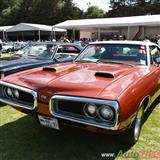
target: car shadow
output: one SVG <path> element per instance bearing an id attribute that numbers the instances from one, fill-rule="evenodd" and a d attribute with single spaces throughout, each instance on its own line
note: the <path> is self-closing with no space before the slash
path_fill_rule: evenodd
<path id="1" fill-rule="evenodd" d="M 144 124 L 146 120 L 147 122 L 147 120 L 152 112 L 155 108 L 157 105 L 158 107 L 158 103 L 160 106 L 160 95 L 151 105 L 147 110 L 144 115 Z"/>
<path id="2" fill-rule="evenodd" d="M 0 102 L 0 107 L 6 106 L 4 103 Z"/>
<path id="3" fill-rule="evenodd" d="M 68 127 L 62 127 L 59 131 L 49 128 L 41 126 L 34 117 L 27 115 L 13 122 L 4 125 L 0 127 L 0 151 L 2 159 L 8 159 L 8 160 L 12 159 L 17 160 L 15 159 L 32 160 L 40 160 L 45 159 L 49 160 L 58 159 L 62 159 L 76 160 L 81 159 L 89 160 L 105 159 L 102 156 L 103 153 L 107 153 L 112 154 L 105 158 L 111 160 L 115 158 L 119 153 L 123 153 L 129 150 L 131 146 L 127 146 L 122 143 L 120 143 L 116 135 L 97 134 L 92 132 L 88 132 L 77 129 L 75 129 Z"/>
<path id="4" fill-rule="evenodd" d="M 77 129 L 75 129 L 68 127 L 62 127 L 59 131 L 49 128 L 41 126 L 34 117 L 27 115 L 21 118 L 20 118 L 15 121 L 8 123 L 0 127 L 0 153 L 1 159 L 16 160 L 22 159 L 25 160 L 54 160 L 52 159 L 65 160 L 67 159 L 72 160 L 88 160 L 107 159 L 111 160 L 115 159 L 117 155 L 127 152 L 132 146 L 127 145 L 123 143 L 122 139 L 118 135 L 98 134 L 92 132 L 88 132 Z M 152 105 L 145 114 L 145 122 L 153 110 L 160 102 L 160 96 Z"/>

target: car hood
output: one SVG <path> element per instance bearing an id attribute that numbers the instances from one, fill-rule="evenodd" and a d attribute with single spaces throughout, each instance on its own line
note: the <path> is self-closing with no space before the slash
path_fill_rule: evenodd
<path id="1" fill-rule="evenodd" d="M 17 58 L 14 57 L 6 60 L 1 60 L 0 63 L 0 71 L 4 72 L 7 71 L 13 70 L 16 69 L 30 65 L 33 65 L 39 63 L 43 63 L 44 60 L 41 60 L 33 58 L 26 58 L 28 57 L 24 58 Z"/>
<path id="2" fill-rule="evenodd" d="M 107 99 L 116 100 L 121 93 L 127 88 L 128 88 L 130 84 L 137 80 L 142 74 L 145 74 L 143 67 L 134 67 L 126 65 L 113 64 L 109 64 L 83 63 L 74 62 L 70 63 L 53 65 L 43 68 L 34 69 L 30 71 L 26 71 L 13 75 L 13 79 L 12 76 L 6 77 L 6 80 L 12 84 L 14 78 L 14 82 L 20 85 L 37 90 L 39 94 L 45 95 L 49 96 L 49 98 L 55 94 L 62 95 L 67 95 L 87 97 Z"/>

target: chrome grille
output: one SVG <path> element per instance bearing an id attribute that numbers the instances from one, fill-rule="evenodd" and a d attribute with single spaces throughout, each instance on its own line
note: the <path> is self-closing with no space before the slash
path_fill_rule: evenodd
<path id="1" fill-rule="evenodd" d="M 72 101 L 71 103 L 71 101 L 61 100 L 56 102 L 58 103 L 58 104 L 56 108 L 54 109 L 60 112 L 65 112 L 74 114 L 78 114 L 84 116 L 85 116 L 83 110 L 83 106 L 84 108 L 85 103 Z"/>
<path id="2" fill-rule="evenodd" d="M 89 125 L 94 126 L 99 128 L 110 129 L 114 129 L 118 126 L 119 116 L 119 107 L 117 102 L 115 101 L 111 101 L 96 99 L 87 98 L 68 96 L 64 96 L 56 95 L 52 97 L 50 101 L 50 113 L 55 117 L 71 121 Z M 114 120 L 109 122 L 103 121 L 97 117 L 93 118 L 87 117 L 84 113 L 83 109 L 86 103 L 94 103 L 98 105 L 105 104 L 112 106 L 114 107 L 112 109 L 114 110 L 115 118 Z"/>

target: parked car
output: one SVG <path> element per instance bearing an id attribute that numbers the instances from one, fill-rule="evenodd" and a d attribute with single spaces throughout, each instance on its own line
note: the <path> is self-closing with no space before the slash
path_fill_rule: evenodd
<path id="1" fill-rule="evenodd" d="M 31 113 L 38 117 L 39 121 L 42 125 L 58 129 L 64 124 L 83 129 L 97 132 L 102 131 L 113 133 L 124 133 L 126 142 L 133 144 L 138 140 L 143 122 L 144 113 L 155 99 L 156 97 L 160 96 L 160 48 L 156 44 L 149 42 L 127 41 L 110 41 L 106 42 L 94 42 L 89 44 L 81 53 L 74 62 L 70 62 L 63 64 L 54 65 L 42 67 L 36 69 L 25 71 L 6 77 L 0 81 L 0 101 L 10 105 L 20 111 L 27 113 Z"/>
<path id="2" fill-rule="evenodd" d="M 28 45 L 14 54 L 15 55 L 4 59 L 1 59 L 0 66 L 0 78 L 1 78 L 7 75 L 20 71 L 33 68 L 51 64 L 56 63 L 61 63 L 67 61 L 71 61 L 80 53 L 81 49 L 78 45 L 66 43 L 66 44 L 51 43 L 47 42 L 48 43 L 32 43 L 29 45 Z"/>
<path id="3" fill-rule="evenodd" d="M 3 60 L 7 60 L 11 58 L 14 54 L 14 53 L 19 51 L 20 50 L 21 50 L 30 43 L 28 42 L 10 42 L 8 43 L 3 43 L 3 47 L 1 51 L 0 52 L 0 61 Z"/>
<path id="4" fill-rule="evenodd" d="M 27 46 L 30 42 L 28 41 L 23 41 L 19 42 L 14 42 L 13 48 L 14 52 L 22 49 Z"/>
<path id="5" fill-rule="evenodd" d="M 14 43 L 12 42 L 4 42 L 6 43 L 2 43 L 2 52 L 8 52 L 12 51 L 14 47 Z"/>

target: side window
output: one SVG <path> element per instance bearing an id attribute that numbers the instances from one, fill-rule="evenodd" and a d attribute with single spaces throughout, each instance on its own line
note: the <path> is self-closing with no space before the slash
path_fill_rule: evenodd
<path id="1" fill-rule="evenodd" d="M 75 59 L 80 51 L 79 49 L 74 46 L 70 45 L 61 45 L 61 47 L 60 45 L 56 54 L 55 53 L 55 58 L 59 61 L 71 60 Z"/>
<path id="2" fill-rule="evenodd" d="M 59 47 L 57 53 L 63 53 L 63 48 L 61 47 Z"/>
<path id="3" fill-rule="evenodd" d="M 74 46 L 61 46 L 59 47 L 57 52 L 60 53 L 78 53 L 81 51 L 79 49 Z"/>
<path id="4" fill-rule="evenodd" d="M 64 47 L 64 52 L 69 53 L 79 53 L 79 51 L 76 47 L 72 46 L 68 46 Z"/>
<path id="5" fill-rule="evenodd" d="M 154 64 L 155 63 L 157 58 L 160 58 L 160 49 L 156 46 L 151 46 L 149 47 L 151 58 L 151 64 Z"/>

